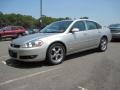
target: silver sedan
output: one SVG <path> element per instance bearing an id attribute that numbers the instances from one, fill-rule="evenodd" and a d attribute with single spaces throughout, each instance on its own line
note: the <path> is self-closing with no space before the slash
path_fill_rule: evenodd
<path id="1" fill-rule="evenodd" d="M 53 23 L 49 25 L 43 29 L 38 33 L 26 36 L 13 40 L 9 46 L 9 54 L 12 59 L 22 61 L 28 62 L 35 61 L 41 61 L 45 60 L 50 63 L 53 64 L 58 64 L 62 62 L 64 60 L 65 56 L 71 54 L 91 49 L 96 48 L 100 51 L 106 51 L 107 47 L 107 43 L 111 40 L 111 34 L 109 29 L 103 27 L 99 24 L 94 21 L 81 19 L 77 19 L 79 20 L 68 20 L 58 21 Z"/>

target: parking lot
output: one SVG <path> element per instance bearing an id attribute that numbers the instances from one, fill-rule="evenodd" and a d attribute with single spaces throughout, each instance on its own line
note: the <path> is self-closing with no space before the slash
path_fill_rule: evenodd
<path id="1" fill-rule="evenodd" d="M 101 53 L 94 50 L 87 51 L 71 55 L 66 57 L 66 59 L 62 64 L 53 66 L 49 65 L 44 62 L 40 62 L 28 63 L 18 62 L 10 59 L 8 55 L 8 46 L 10 42 L 11 41 L 1 41 L 0 44 L 0 90 L 120 90 L 120 42 L 118 39 L 117 41 L 109 42 L 107 51 Z"/>

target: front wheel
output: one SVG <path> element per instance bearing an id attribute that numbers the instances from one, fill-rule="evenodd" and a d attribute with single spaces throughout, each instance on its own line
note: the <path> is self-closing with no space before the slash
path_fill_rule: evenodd
<path id="1" fill-rule="evenodd" d="M 103 37 L 100 41 L 100 43 L 98 49 L 99 51 L 103 52 L 107 50 L 107 45 L 108 43 L 107 38 Z"/>
<path id="2" fill-rule="evenodd" d="M 47 54 L 47 60 L 49 63 L 54 65 L 62 63 L 63 59 L 64 61 L 65 55 L 65 49 L 63 45 L 59 43 L 54 43 L 56 44 L 52 44 L 49 48 Z"/>

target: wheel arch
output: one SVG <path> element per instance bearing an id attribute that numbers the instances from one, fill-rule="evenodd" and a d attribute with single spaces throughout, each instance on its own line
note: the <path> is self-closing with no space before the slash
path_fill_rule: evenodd
<path id="1" fill-rule="evenodd" d="M 65 55 L 67 52 L 67 48 L 65 44 L 66 43 L 64 43 L 60 41 L 54 41 L 56 42 L 52 42 L 47 49 L 47 52 L 48 52 L 48 48 L 49 50 L 50 46 L 56 43 L 59 43 L 63 45 L 65 50 Z M 47 54 L 47 53 L 46 53 L 46 54 Z"/>
<path id="2" fill-rule="evenodd" d="M 54 41 L 56 42 L 52 42 L 48 47 L 46 51 L 47 51 L 46 54 L 46 61 L 51 64 L 55 65 L 61 63 L 62 63 L 63 60 L 59 62 L 58 63 L 49 61 L 49 59 L 48 56 L 49 58 L 48 54 L 50 53 L 48 53 L 51 46 L 55 44 L 61 44 L 64 48 L 65 52 L 64 53 L 64 58 L 66 55 L 66 46 L 63 42 L 59 41 Z"/>
<path id="3" fill-rule="evenodd" d="M 101 38 L 106 38 L 106 39 L 108 43 L 108 37 L 105 35 L 104 35 L 100 38 L 103 39 Z"/>

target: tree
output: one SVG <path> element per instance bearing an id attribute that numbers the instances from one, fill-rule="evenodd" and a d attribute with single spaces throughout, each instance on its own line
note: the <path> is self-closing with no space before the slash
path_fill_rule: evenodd
<path id="1" fill-rule="evenodd" d="M 83 16 L 85 17 L 80 17 L 80 19 L 89 19 L 89 17 Z"/>
<path id="2" fill-rule="evenodd" d="M 56 21 L 64 20 L 68 20 L 72 19 L 68 17 L 62 18 L 56 18 L 50 17 L 43 15 L 42 18 L 37 19 L 33 18 L 32 16 L 28 15 L 14 14 L 15 13 L 9 14 L 3 14 L 1 11 L 0 13 L 0 27 L 8 26 L 9 25 L 22 26 L 26 28 L 37 28 L 44 27 L 49 24 Z M 40 19 L 42 20 L 42 23 L 40 23 Z"/>

